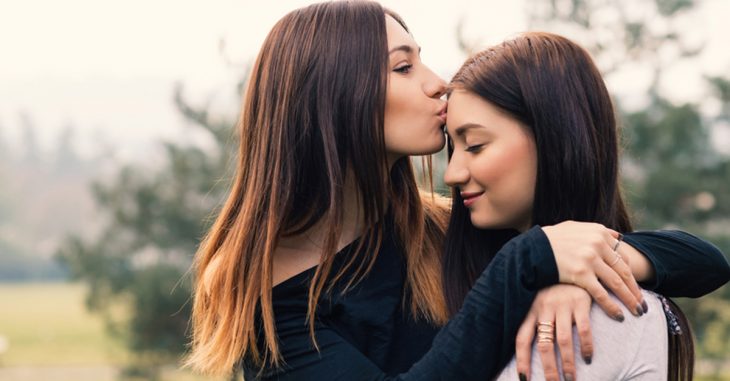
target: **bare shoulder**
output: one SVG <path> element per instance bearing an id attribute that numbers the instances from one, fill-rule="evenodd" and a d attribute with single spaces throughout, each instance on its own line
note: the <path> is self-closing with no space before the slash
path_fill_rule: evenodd
<path id="1" fill-rule="evenodd" d="M 318 265 L 322 254 L 317 250 L 295 248 L 279 246 L 275 249 L 273 260 L 273 277 L 272 286 L 275 286 L 293 277 Z"/>
<path id="2" fill-rule="evenodd" d="M 273 262 L 273 287 L 319 264 L 320 253 L 316 252 L 303 250 L 280 247 L 275 250 Z M 208 264 L 203 273 L 201 281 L 205 291 L 209 295 L 215 282 L 215 277 L 223 263 L 221 255 L 216 255 Z"/>

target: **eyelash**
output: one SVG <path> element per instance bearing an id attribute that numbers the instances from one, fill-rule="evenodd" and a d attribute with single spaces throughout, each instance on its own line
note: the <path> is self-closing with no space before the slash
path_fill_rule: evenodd
<path id="1" fill-rule="evenodd" d="M 485 144 L 477 144 L 475 145 L 474 145 L 466 147 L 465 151 L 472 153 L 477 153 L 481 150 L 484 145 Z"/>
<path id="2" fill-rule="evenodd" d="M 413 65 L 409 64 L 407 65 L 405 65 L 395 68 L 393 71 L 404 74 L 410 73 L 409 72 Z"/>

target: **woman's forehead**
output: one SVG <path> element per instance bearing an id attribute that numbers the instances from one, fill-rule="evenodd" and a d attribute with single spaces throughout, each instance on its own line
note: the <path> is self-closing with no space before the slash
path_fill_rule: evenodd
<path id="1" fill-rule="evenodd" d="M 391 16 L 386 14 L 386 29 L 389 51 L 394 48 L 401 46 L 410 46 L 412 50 L 418 52 L 420 48 L 410 33 L 405 30 L 402 25 Z"/>

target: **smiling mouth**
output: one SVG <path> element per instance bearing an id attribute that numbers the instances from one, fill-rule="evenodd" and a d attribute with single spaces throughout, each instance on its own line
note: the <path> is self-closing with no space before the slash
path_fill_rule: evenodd
<path id="1" fill-rule="evenodd" d="M 484 194 L 483 190 L 482 192 L 478 192 L 462 193 L 461 194 L 462 199 L 465 206 L 468 207 L 474 203 L 480 196 Z"/>

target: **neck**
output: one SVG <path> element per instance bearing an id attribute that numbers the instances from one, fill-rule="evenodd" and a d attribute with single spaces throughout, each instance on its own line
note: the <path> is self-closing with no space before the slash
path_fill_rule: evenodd
<path id="1" fill-rule="evenodd" d="M 404 157 L 403 155 L 392 153 L 387 153 L 387 159 L 388 171 L 392 170 L 393 167 L 398 160 Z"/>
<path id="2" fill-rule="evenodd" d="M 342 229 L 337 246 L 339 250 L 363 234 L 366 228 L 364 219 L 358 190 L 354 183 L 352 176 L 347 175 L 343 190 L 342 219 L 339 223 Z M 324 219 L 319 221 L 313 226 L 303 233 L 292 236 L 282 237 L 279 241 L 279 246 L 290 247 L 296 247 L 301 249 L 320 250 L 324 247 L 324 243 L 328 234 L 332 234 Z"/>

